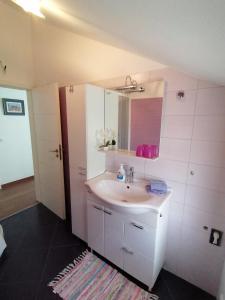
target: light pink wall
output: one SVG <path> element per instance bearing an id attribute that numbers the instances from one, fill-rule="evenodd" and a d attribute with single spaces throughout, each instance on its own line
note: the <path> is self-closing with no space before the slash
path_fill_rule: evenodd
<path id="1" fill-rule="evenodd" d="M 162 98 L 148 98 L 144 99 L 131 99 L 131 136 L 130 149 L 135 151 L 137 146 L 138 145 L 142 144 L 155 145 L 159 146 L 160 140 L 161 119 L 162 109 Z"/>

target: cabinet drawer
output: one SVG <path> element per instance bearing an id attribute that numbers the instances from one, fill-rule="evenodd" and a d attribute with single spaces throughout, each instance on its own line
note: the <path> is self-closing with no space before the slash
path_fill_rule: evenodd
<path id="1" fill-rule="evenodd" d="M 154 251 L 155 241 L 156 230 L 142 223 L 136 221 L 130 220 L 131 221 L 125 223 L 125 244 L 143 255 L 148 258 L 153 259 L 154 255 Z"/>
<path id="2" fill-rule="evenodd" d="M 145 213 L 139 214 L 126 214 L 125 218 L 128 220 L 131 219 L 133 219 L 137 221 L 145 224 L 153 228 L 156 228 L 157 226 L 157 221 L 159 216 L 156 212 L 150 211 Z"/>
<path id="3" fill-rule="evenodd" d="M 153 262 L 142 255 L 141 254 L 134 251 L 129 248 L 128 249 L 128 253 L 125 249 L 124 254 L 124 271 L 125 271 L 137 279 L 150 287 L 152 287 L 153 283 Z"/>

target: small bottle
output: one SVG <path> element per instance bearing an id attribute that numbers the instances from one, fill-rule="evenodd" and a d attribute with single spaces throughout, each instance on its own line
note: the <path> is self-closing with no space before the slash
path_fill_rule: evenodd
<path id="1" fill-rule="evenodd" d="M 126 175 L 125 171 L 124 166 L 125 165 L 121 164 L 117 174 L 117 179 L 118 181 L 123 182 L 125 181 L 125 173 Z"/>

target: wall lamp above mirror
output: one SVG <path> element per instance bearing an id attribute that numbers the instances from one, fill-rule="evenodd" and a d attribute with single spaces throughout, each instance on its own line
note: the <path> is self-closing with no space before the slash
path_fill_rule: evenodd
<path id="1" fill-rule="evenodd" d="M 142 85 L 138 85 L 137 81 L 133 79 L 132 79 L 130 75 L 127 75 L 125 79 L 125 84 L 122 86 L 115 87 L 113 90 L 123 93 L 127 94 L 136 92 L 140 92 L 140 93 L 145 91 L 145 89 Z"/>

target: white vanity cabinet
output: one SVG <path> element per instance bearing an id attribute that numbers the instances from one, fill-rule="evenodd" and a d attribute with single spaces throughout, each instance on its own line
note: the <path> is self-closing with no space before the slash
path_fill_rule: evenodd
<path id="1" fill-rule="evenodd" d="M 88 229 L 88 242 L 89 246 L 97 252 L 102 255 L 104 255 L 104 207 L 100 205 L 97 203 L 88 201 L 87 204 L 87 209 Z"/>
<path id="2" fill-rule="evenodd" d="M 134 214 L 119 213 L 108 207 L 106 203 L 102 201 L 92 193 L 88 193 L 87 208 L 88 246 L 125 271 L 145 284 L 151 289 L 152 288 L 163 265 L 164 261 L 166 245 L 166 236 L 168 216 L 168 206 L 166 202 L 160 213 L 150 211 L 146 213 L 134 215 Z"/>
<path id="3" fill-rule="evenodd" d="M 86 196 L 85 181 L 98 175 L 105 171 L 105 154 L 97 150 L 96 131 L 104 128 L 104 88 L 92 85 L 86 84 L 82 85 L 64 87 L 61 93 L 63 95 L 66 105 L 66 111 L 68 139 L 69 172 L 70 184 L 71 217 L 72 221 L 72 231 L 75 235 L 84 240 L 87 241 L 86 218 Z"/>

